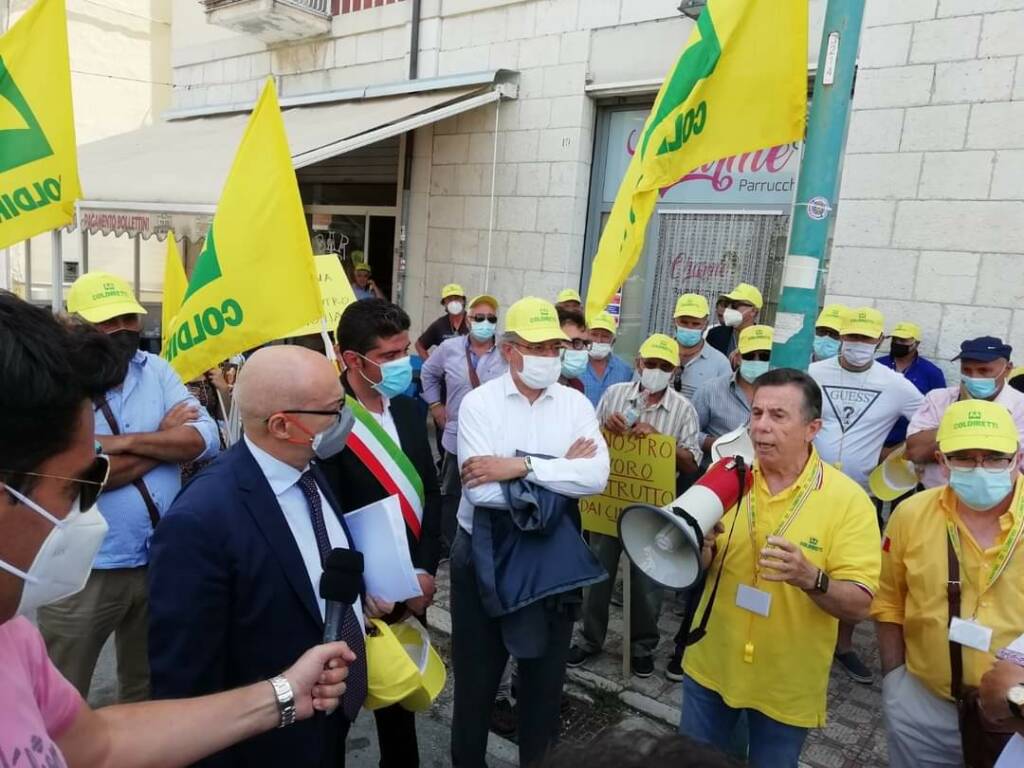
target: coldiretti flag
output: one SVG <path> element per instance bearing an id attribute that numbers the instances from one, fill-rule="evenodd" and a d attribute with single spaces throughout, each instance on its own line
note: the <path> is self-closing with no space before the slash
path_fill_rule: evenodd
<path id="1" fill-rule="evenodd" d="M 81 195 L 78 174 L 64 0 L 38 0 L 0 39 L 0 248 L 65 225 L 72 222 L 75 202 Z"/>
<path id="2" fill-rule="evenodd" d="M 233 355 L 275 339 L 309 323 L 318 322 L 323 312 L 308 232 L 273 80 L 269 78 L 250 118 L 220 198 L 217 209 L 176 317 L 163 354 L 186 382 Z"/>
<path id="3" fill-rule="evenodd" d="M 161 349 L 166 348 L 168 335 L 171 330 L 173 320 L 179 309 L 188 286 L 188 282 L 173 232 L 169 232 L 167 238 L 167 249 L 164 274 L 161 325 Z"/>
<path id="4" fill-rule="evenodd" d="M 663 84 L 643 130 L 601 238 L 587 295 L 587 316 L 592 317 L 602 311 L 632 270 L 643 248 L 645 230 L 662 188 L 672 185 L 696 167 L 718 159 L 801 139 L 805 130 L 808 8 L 806 0 L 709 0 L 679 60 Z"/>

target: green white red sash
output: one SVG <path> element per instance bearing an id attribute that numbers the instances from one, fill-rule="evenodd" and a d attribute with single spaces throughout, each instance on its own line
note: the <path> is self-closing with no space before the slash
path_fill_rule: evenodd
<path id="1" fill-rule="evenodd" d="M 420 538 L 424 503 L 424 490 L 420 476 L 401 448 L 385 430 L 372 414 L 352 396 L 346 398 L 346 404 L 355 416 L 355 422 L 347 444 L 389 494 L 397 496 L 405 522 L 417 540 Z"/>

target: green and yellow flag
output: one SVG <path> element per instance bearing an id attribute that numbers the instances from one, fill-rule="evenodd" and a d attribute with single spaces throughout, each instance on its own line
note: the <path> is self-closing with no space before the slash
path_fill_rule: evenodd
<path id="1" fill-rule="evenodd" d="M 67 225 L 73 220 L 75 202 L 81 195 L 78 173 L 67 36 L 67 26 L 64 0 L 38 0 L 0 39 L 0 247 L 5 247 L 43 232 Z"/>
<path id="2" fill-rule="evenodd" d="M 173 320 L 181 306 L 183 298 L 188 286 L 188 282 L 173 232 L 168 232 L 163 287 L 161 326 L 161 350 L 167 346 L 167 338 L 172 326 Z"/>
<path id="3" fill-rule="evenodd" d="M 683 52 L 661 88 L 645 126 L 603 232 L 593 265 L 587 297 L 587 317 L 600 313 L 631 272 L 642 251 L 646 227 L 662 189 L 673 184 L 700 165 L 734 155 L 803 139 L 806 117 L 808 8 L 806 0 L 708 0 Z"/>
<path id="4" fill-rule="evenodd" d="M 221 195 L 216 211 L 162 353 L 185 382 L 234 355 L 284 336 L 295 329 L 320 320 L 322 308 L 310 240 L 273 80 L 269 78 L 250 118 Z"/>

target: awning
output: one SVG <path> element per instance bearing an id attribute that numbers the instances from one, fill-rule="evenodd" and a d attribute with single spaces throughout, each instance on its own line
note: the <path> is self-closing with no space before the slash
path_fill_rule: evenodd
<path id="1" fill-rule="evenodd" d="M 160 123 L 79 147 L 78 159 L 84 197 L 79 203 L 80 223 L 92 233 L 109 233 L 164 237 L 172 228 L 176 236 L 196 240 L 204 237 L 248 119 L 247 112 Z M 426 91 L 359 100 L 297 106 L 282 109 L 295 168 L 301 168 L 516 94 L 513 86 L 502 84 Z"/>

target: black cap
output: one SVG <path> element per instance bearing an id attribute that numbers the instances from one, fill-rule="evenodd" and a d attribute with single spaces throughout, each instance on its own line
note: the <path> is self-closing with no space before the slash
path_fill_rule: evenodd
<path id="1" fill-rule="evenodd" d="M 1010 360 L 1012 353 L 1012 346 L 1003 343 L 1001 339 L 991 336 L 984 336 L 962 342 L 960 354 L 953 358 L 953 360 L 968 360 L 982 362 L 989 362 L 999 359 Z"/>

